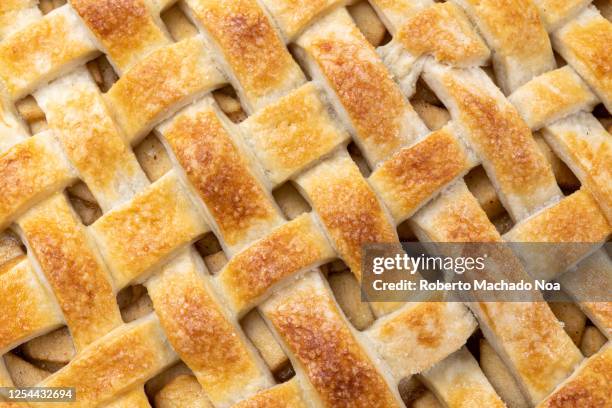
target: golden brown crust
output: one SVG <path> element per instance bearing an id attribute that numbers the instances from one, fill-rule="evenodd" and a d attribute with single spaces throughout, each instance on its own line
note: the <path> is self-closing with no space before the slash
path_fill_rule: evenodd
<path id="1" fill-rule="evenodd" d="M 299 386 L 297 380 L 293 379 L 285 383 L 264 391 L 256 395 L 233 406 L 232 408 L 306 408 L 307 406 Z"/>
<path id="2" fill-rule="evenodd" d="M 311 49 L 314 59 L 320 61 L 320 66 L 324 74 L 340 98 L 342 105 L 348 112 L 359 135 L 364 139 L 367 152 L 380 158 L 386 156 L 397 149 L 402 144 L 400 119 L 406 105 L 402 98 L 398 88 L 393 84 L 387 71 L 375 61 L 360 58 L 364 49 L 340 40 L 322 39 L 313 44 Z M 358 70 L 364 74 L 363 76 L 355 75 Z M 364 37 L 363 46 L 367 45 Z M 370 151 L 369 147 L 373 147 L 374 151 Z M 352 60 L 352 64 L 347 63 Z"/>
<path id="3" fill-rule="evenodd" d="M 259 111 L 241 125 L 246 129 L 245 138 L 253 147 L 273 183 L 279 184 L 347 140 L 349 136 L 328 112 L 328 107 L 323 103 L 315 85 L 308 83 L 280 100 L 267 106 Z"/>
<path id="4" fill-rule="evenodd" d="M 371 164 L 382 160 L 413 139 L 420 128 L 413 123 L 406 123 L 412 120 L 418 121 L 413 109 L 404 98 L 398 86 L 374 49 L 356 27 L 345 10 L 339 10 L 312 26 L 297 42 L 314 62 L 329 84 L 355 130 L 359 143 L 363 145 L 363 151 Z"/>
<path id="5" fill-rule="evenodd" d="M 304 270 L 312 268 L 334 257 L 335 253 L 328 243 L 326 238 L 315 223 L 311 215 L 305 214 L 286 224 L 276 229 L 266 236 L 232 258 L 220 274 L 218 278 L 232 304 L 233 309 L 237 312 L 243 311 L 261 298 L 269 289 L 282 280 Z"/>
<path id="6" fill-rule="evenodd" d="M 3 354 L 20 343 L 30 338 L 51 330 L 61 324 L 62 318 L 51 296 L 40 282 L 32 269 L 28 260 L 25 259 L 0 275 L 0 309 L 2 313 L 0 320 L 0 354 Z"/>
<path id="7" fill-rule="evenodd" d="M 581 181 L 584 187 L 592 193 L 608 220 L 612 225 L 612 169 L 610 165 L 612 161 L 612 142 L 609 134 L 595 117 L 584 112 L 556 122 L 545 129 L 544 134 L 546 140 L 554 150 L 572 170 Z"/>
<path id="8" fill-rule="evenodd" d="M 326 289 L 319 275 L 312 273 L 264 306 L 264 312 L 291 354 L 292 353 L 322 401 L 324 406 L 348 406 L 356 408 L 399 407 L 400 403 L 388 386 L 384 378 L 358 343 Z"/>
<path id="9" fill-rule="evenodd" d="M 565 198 L 555 205 L 514 226 L 509 232 L 504 235 L 505 240 L 513 243 L 515 252 L 520 255 L 533 278 L 551 280 L 587 256 L 612 234 L 612 228 L 595 200 L 585 188 Z M 560 243 L 547 245 L 542 243 Z M 530 242 L 535 244 L 521 244 Z M 588 286 L 583 282 L 584 287 Z"/>
<path id="10" fill-rule="evenodd" d="M 532 130 L 538 129 L 563 117 L 582 110 L 588 111 L 597 103 L 597 99 L 588 87 L 570 66 L 565 67 L 543 74 L 522 86 L 510 95 L 508 99 L 516 108 Z"/>
<path id="11" fill-rule="evenodd" d="M 76 401 L 72 402 L 57 403 L 56 406 L 64 408 L 75 407 L 89 407 L 96 406 L 102 402 L 111 400 L 135 386 L 143 383 L 176 360 L 176 355 L 168 343 L 156 318 L 152 315 L 127 325 L 123 325 L 91 345 L 76 356 L 68 365 L 45 380 L 41 385 L 47 387 L 76 387 Z M 32 404 L 33 407 L 44 407 L 46 403 Z"/>
<path id="12" fill-rule="evenodd" d="M 205 102 L 188 109 L 174 118 L 162 131 L 179 164 L 183 167 L 188 179 L 214 219 L 221 236 L 229 247 L 235 250 L 281 222 L 281 218 L 273 203 L 261 184 L 256 178 L 251 170 L 243 152 L 236 146 L 226 127 L 221 121 L 216 110 Z"/>
<path id="13" fill-rule="evenodd" d="M 612 53 L 610 53 L 609 45 L 612 41 L 612 22 L 602 17 L 595 8 L 591 7 L 584 11 L 573 21 L 564 26 L 553 35 L 554 42 L 557 50 L 576 70 L 589 84 L 605 105 L 608 111 L 612 111 Z"/>
<path id="14" fill-rule="evenodd" d="M 109 275 L 98 256 L 92 248 L 90 239 L 63 195 L 58 194 L 26 213 L 19 221 L 19 225 L 31 249 L 53 290 L 70 330 L 77 349 L 81 349 L 85 346 L 122 323 Z"/>
<path id="15" fill-rule="evenodd" d="M 607 337 L 612 337 L 612 302 L 608 302 L 609 283 L 612 278 L 612 260 L 604 249 L 600 249 L 589 256 L 576 265 L 575 269 L 570 272 L 561 275 L 558 280 L 564 291 L 577 300 L 580 301 L 579 305 L 581 309 L 603 334 L 604 332 Z"/>
<path id="16" fill-rule="evenodd" d="M 249 110 L 253 111 L 267 103 L 266 98 L 283 93 L 304 83 L 304 76 L 276 32 L 268 18 L 255 0 L 187 0 L 187 4 L 197 20 L 206 30 L 219 47 L 228 65 L 242 88 Z"/>
<path id="17" fill-rule="evenodd" d="M 473 16 L 488 44 L 494 51 L 493 55 L 495 72 L 502 89 L 507 94 L 539 74 L 555 68 L 555 62 L 552 49 L 548 35 L 542 23 L 537 9 L 531 0 L 460 0 L 459 2 L 465 7 L 467 12 Z"/>
<path id="18" fill-rule="evenodd" d="M 181 358 L 191 368 L 213 403 L 225 406 L 240 399 L 240 396 L 269 385 L 270 381 L 261 369 L 252 350 L 249 349 L 243 336 L 238 333 L 238 329 L 228 320 L 204 279 L 202 273 L 198 271 L 191 254 L 181 256 L 164 268 L 162 272 L 150 280 L 147 286 L 157 314 L 170 342 Z"/>
<path id="19" fill-rule="evenodd" d="M 259 3 L 285 8 L 296 18 L 280 24 L 286 35 L 294 36 L 344 0 L 185 0 L 181 7 L 191 10 L 221 53 L 214 60 L 223 62 L 252 116 L 243 126 L 273 183 L 260 181 L 260 168 L 238 138 L 240 131 L 206 99 L 161 126 L 178 168 L 149 187 L 128 148 L 156 124 L 224 80 L 206 57 L 200 36 L 166 46 L 169 40 L 148 7 L 162 8 L 173 0 L 70 0 L 125 75 L 104 99 L 96 89 L 75 91 L 73 100 L 45 109 L 52 127 L 79 173 L 106 200 L 103 217 L 90 228 L 119 287 L 156 273 L 147 283 L 157 313 L 129 325 L 121 325 L 104 265 L 61 191 L 75 176 L 59 145 L 46 136 L 39 158 L 37 136 L 0 155 L 0 230 L 17 219 L 34 257 L 46 273 L 62 310 L 34 271 L 13 272 L 27 261 L 0 268 L 0 306 L 13 321 L 4 332 L 0 321 L 0 353 L 63 322 L 61 310 L 80 350 L 75 360 L 43 384 L 61 386 L 78 384 L 78 401 L 70 406 L 148 406 L 141 385 L 180 357 L 190 365 L 214 405 L 275 408 L 308 406 L 402 407 L 395 385 L 344 317 L 318 273 L 277 292 L 262 308 L 293 361 L 298 379 L 258 393 L 273 383 L 268 371 L 244 335 L 236 318 L 290 279 L 336 254 L 326 236 L 360 279 L 362 245 L 372 242 L 398 242 L 397 234 L 378 192 L 398 221 L 412 216 L 424 203 L 476 164 L 463 139 L 469 139 L 478 151 L 524 236 L 571 240 L 603 240 L 611 234 L 610 223 L 597 207 L 606 203 L 608 174 L 603 164 L 608 152 L 580 139 L 565 141 L 588 177 L 601 165 L 599 178 L 583 182 L 583 190 L 540 213 L 536 212 L 561 196 L 548 167 L 531 142 L 530 132 L 492 83 L 453 74 L 439 82 L 453 101 L 454 127 L 435 132 L 413 146 L 423 132 L 418 118 L 373 48 L 368 46 L 343 9 L 333 12 L 301 36 L 302 51 L 325 87 L 373 169 L 373 190 L 362 175 L 370 171 L 361 156 L 358 168 L 346 154 L 322 160 L 348 139 L 312 83 L 299 88 L 304 79 Z M 477 304 L 482 323 L 535 404 L 563 380 L 581 358 L 544 303 L 535 305 Z M 462 304 L 421 303 L 413 314 L 393 313 L 380 324 L 374 339 L 378 350 L 398 378 L 422 371 L 458 348 L 476 326 Z M 432 52 L 438 60 L 453 65 L 485 60 L 488 51 L 463 14 L 451 2 L 416 11 L 431 0 L 373 0 L 390 10 L 406 7 L 416 14 L 398 35 L 418 55 Z M 413 219 L 435 241 L 500 241 L 498 233 L 461 182 Z M 481 0 L 500 39 L 499 58 L 549 59 L 547 54 L 537 55 L 533 50 L 543 31 L 526 0 L 515 2 L 528 10 L 527 17 L 518 16 L 509 1 Z M 235 255 L 217 277 L 206 276 L 194 251 L 186 265 L 180 261 L 161 267 L 208 229 L 202 215 L 208 218 L 228 255 Z M 475 370 L 453 378 L 443 402 L 450 406 L 503 406 L 474 363 Z M 91 44 L 72 55 L 52 55 L 29 61 L 39 72 L 14 87 L 13 95 L 32 90 L 94 54 Z M 285 224 L 268 188 L 295 177 L 311 201 L 313 212 Z M 594 96 L 580 83 L 582 94 L 565 91 L 554 112 L 542 107 L 547 124 L 569 113 L 594 103 Z M 67 34 L 55 29 L 61 40 L 44 41 L 42 32 L 31 37 L 45 46 L 58 46 L 67 35 L 87 41 L 68 5 L 57 15 L 66 15 Z M 526 51 L 510 41 L 523 31 L 529 34 Z M 591 386 L 587 381 L 570 390 L 582 393 Z M 505 30 L 504 24 L 516 24 L 519 30 Z M 303 400 L 301 386 L 305 387 L 310 401 Z M 222 299 L 215 292 L 220 289 L 230 294 Z M 598 315 L 610 314 L 607 303 Z M 382 316 L 383 306 L 371 305 Z M 50 104 L 59 100 L 50 92 Z M 420 61 L 435 66 L 432 58 Z"/>
<path id="20" fill-rule="evenodd" d="M 36 6 L 37 0 L 4 0 L 0 6 L 0 15 L 8 12 L 27 8 Z"/>
<path id="21" fill-rule="evenodd" d="M 92 231 L 108 264 L 116 284 L 120 288 L 137 279 L 151 268 L 167 259 L 207 230 L 207 226 L 184 189 L 174 172 L 169 172 L 146 190 L 140 193 L 130 202 L 107 213 L 91 226 Z"/>
<path id="22" fill-rule="evenodd" d="M 445 93 L 453 118 L 459 122 L 465 130 L 465 135 L 471 146 L 482 160 L 484 166 L 496 185 L 502 201 L 514 219 L 522 219 L 532 213 L 545 202 L 560 196 L 560 191 L 556 183 L 552 169 L 537 146 L 529 128 L 486 75 L 475 70 L 459 70 L 435 66 L 427 73 L 429 81 L 435 81 L 434 87 L 442 88 L 441 92 Z"/>
<path id="23" fill-rule="evenodd" d="M 463 145 L 455 136 L 449 128 L 444 128 L 430 134 L 426 139 L 409 148 L 402 149 L 378 167 L 369 178 L 370 182 L 390 210 L 396 222 L 401 222 L 411 216 L 423 203 L 446 185 L 452 181 L 468 172 L 472 163 Z"/>
<path id="24" fill-rule="evenodd" d="M 318 17 L 335 6 L 343 5 L 347 0 L 263 0 L 275 19 L 288 42 L 294 38 Z"/>
<path id="25" fill-rule="evenodd" d="M 45 111 L 47 121 L 58 137 L 73 166 L 77 169 L 79 176 L 87 185 L 104 211 L 116 204 L 130 199 L 135 192 L 146 186 L 148 182 L 137 161 L 115 125 L 95 84 L 89 75 L 82 69 L 55 82 L 43 90 L 36 93 L 37 100 Z"/>
<path id="26" fill-rule="evenodd" d="M 524 193 L 532 189 L 544 181 L 551 182 L 552 172 L 546 171 L 547 167 L 532 138 L 531 133 L 513 109 L 500 109 L 496 101 L 492 98 L 478 93 L 463 86 L 460 81 L 448 76 L 445 82 L 446 87 L 452 92 L 454 99 L 458 102 L 462 118 L 470 130 L 470 141 L 491 161 L 491 165 L 495 168 L 498 180 L 502 188 L 509 193 Z M 507 160 L 511 156 L 515 160 Z"/>
<path id="27" fill-rule="evenodd" d="M 415 14 L 432 5 L 433 1 L 429 0 L 369 0 L 373 7 L 377 10 L 379 15 L 384 19 L 385 24 L 392 34 L 395 34 L 404 23 Z"/>
<path id="28" fill-rule="evenodd" d="M 445 255 L 460 256 L 467 253 L 482 254 L 484 250 L 488 259 L 487 267 L 475 278 L 483 278 L 490 281 L 517 281 L 530 279 L 519 259 L 508 246 L 490 244 L 500 242 L 501 240 L 494 225 L 489 223 L 488 228 L 480 219 L 459 230 L 459 234 L 465 234 L 474 240 L 459 237 L 456 241 L 449 241 L 445 239 L 448 235 L 456 233 L 457 229 L 451 217 L 448 225 L 444 225 L 449 212 L 456 211 L 466 214 L 473 213 L 474 215 L 483 214 L 482 210 L 476 207 L 476 199 L 464 200 L 459 190 L 450 189 L 450 191 L 434 201 L 414 217 L 414 226 L 416 235 L 428 241 L 457 243 L 466 242 L 473 245 L 443 245 L 439 248 Z M 507 301 L 509 299 L 498 292 L 494 298 L 482 296 L 483 291 L 474 288 L 462 294 L 464 300 L 483 299 L 488 301 L 495 300 Z M 533 299 L 540 301 L 539 291 L 524 292 Z M 456 205 L 453 201 L 464 201 Z M 449 205 L 448 200 L 454 203 Z M 526 296 L 524 300 L 531 299 Z"/>
<path id="29" fill-rule="evenodd" d="M 439 197 L 416 214 L 411 220 L 433 241 L 438 242 L 501 242 L 501 237 L 480 206 L 476 199 L 467 188 L 464 182 L 460 181 L 453 185 Z"/>
<path id="30" fill-rule="evenodd" d="M 570 375 L 583 358 L 580 352 L 565 332 L 548 306 L 545 302 L 530 303 L 526 302 L 518 303 L 503 302 L 497 303 L 490 302 L 476 304 L 474 310 L 489 341 L 494 341 L 498 352 L 502 354 L 518 376 L 532 403 L 540 401 L 553 390 L 558 383 Z"/>
<path id="31" fill-rule="evenodd" d="M 101 44 L 115 65 L 122 71 L 128 68 L 151 51 L 170 42 L 165 33 L 156 23 L 149 9 L 144 0 L 71 0 L 71 5 L 80 16 L 84 22 Z"/>
<path id="32" fill-rule="evenodd" d="M 469 337 L 477 327 L 476 321 L 468 310 L 461 303 L 451 303 L 437 302 L 435 303 L 422 303 L 408 304 L 399 311 L 380 319 L 372 328 L 368 330 L 368 335 L 372 340 L 376 349 L 388 363 L 396 378 L 400 379 L 426 370 L 463 346 Z"/>
<path id="33" fill-rule="evenodd" d="M 325 227 L 337 251 L 351 269 L 358 279 L 361 279 L 361 267 L 362 245 L 370 243 L 389 243 L 399 241 L 394 227 L 390 222 L 376 195 L 363 177 L 354 163 L 347 155 L 339 155 L 327 160 L 298 178 L 297 182 L 305 191 L 311 203 L 313 208 Z"/>
<path id="34" fill-rule="evenodd" d="M 591 195 L 583 189 L 565 198 L 555 205 L 516 225 L 505 237 L 508 240 L 516 242 L 570 242 L 595 243 L 605 241 L 612 232 L 612 228 Z"/>
<path id="35" fill-rule="evenodd" d="M 128 141 L 134 143 L 146 134 L 156 123 L 199 95 L 224 83 L 225 79 L 206 54 L 203 42 L 200 37 L 192 37 L 152 52 L 143 60 L 136 64 L 114 84 L 106 95 L 108 105 L 113 112 L 117 121 L 124 131 Z"/>
<path id="36" fill-rule="evenodd" d="M 560 26 L 569 19 L 575 17 L 576 13 L 588 5 L 592 1 L 588 0 L 534 0 L 535 5 L 538 7 L 541 17 L 549 32 L 551 32 Z"/>
<path id="37" fill-rule="evenodd" d="M 0 229 L 4 228 L 22 212 L 37 201 L 69 184 L 73 179 L 72 172 L 57 143 L 50 134 L 41 134 L 28 139 L 20 144 L 16 145 L 0 156 L 0 214 Z"/>
<path id="38" fill-rule="evenodd" d="M 20 32 L 5 39 L 0 45 L 0 77 L 5 83 L 12 100 L 16 100 L 27 95 L 31 91 L 45 81 L 52 79 L 64 69 L 69 68 L 94 56 L 97 50 L 92 42 L 88 38 L 76 18 L 68 7 L 63 7 L 28 26 Z"/>
<path id="39" fill-rule="evenodd" d="M 0 275 L 1 275 L 13 269 L 16 265 L 20 263 L 25 259 L 26 259 L 26 256 L 21 254 L 5 262 L 0 265 Z"/>
<path id="40" fill-rule="evenodd" d="M 485 63 L 490 53 L 484 42 L 477 33 L 461 9 L 453 3 L 448 2 L 435 4 L 418 13 L 412 17 L 403 25 L 394 38 L 400 42 L 415 58 L 431 53 L 437 61 L 456 66 L 467 66 Z"/>
<path id="41" fill-rule="evenodd" d="M 470 408 L 480 406 L 490 408 L 506 408 L 505 404 L 497 394 L 481 370 L 477 362 L 472 355 L 465 347 L 458 351 L 429 370 L 423 373 L 421 378 L 428 384 L 428 388 L 433 389 L 439 400 L 449 407 L 456 408 Z"/>
<path id="42" fill-rule="evenodd" d="M 572 408 L 576 407 L 587 408 L 593 408 L 606 407 L 610 401 L 610 386 L 612 383 L 612 348 L 608 345 L 597 354 L 585 361 L 583 365 L 576 370 L 575 374 L 565 382 L 551 395 L 547 399 L 537 406 L 537 408 Z"/>
<path id="43" fill-rule="evenodd" d="M 40 9 L 37 5 L 38 1 L 32 0 L 4 0 L 0 6 L 0 39 L 4 38 L 12 33 L 18 31 L 32 22 L 40 18 L 42 14 Z"/>

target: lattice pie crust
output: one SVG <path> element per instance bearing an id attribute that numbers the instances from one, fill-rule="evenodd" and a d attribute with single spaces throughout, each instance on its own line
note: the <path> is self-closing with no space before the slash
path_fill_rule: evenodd
<path id="1" fill-rule="evenodd" d="M 0 386 L 77 387 L 75 403 L 0 403 L 0 407 L 258 407 L 265 408 L 338 407 L 612 407 L 612 348 L 605 343 L 612 333 L 612 305 L 600 301 L 558 306 L 545 303 L 362 303 L 359 298 L 362 244 L 415 239 L 437 242 L 591 242 L 567 273 L 550 253 L 525 269 L 546 270 L 546 279 L 559 278 L 570 296 L 583 299 L 610 289 L 594 282 L 612 282 L 612 262 L 602 247 L 612 233 L 612 140 L 609 131 L 612 102 L 612 28 L 609 2 L 581 0 L 372 0 L 365 2 L 330 0 L 71 0 L 1 0 L 0 9 L 0 231 L 0 357 Z"/>

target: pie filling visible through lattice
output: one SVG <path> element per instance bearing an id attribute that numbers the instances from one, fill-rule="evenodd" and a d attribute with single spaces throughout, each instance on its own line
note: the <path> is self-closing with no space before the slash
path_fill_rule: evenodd
<path id="1" fill-rule="evenodd" d="M 1 0 L 0 5 L 0 387 L 69 387 L 77 394 L 72 402 L 16 401 L 0 397 L 0 407 L 185 407 L 290 408 L 313 407 L 612 407 L 612 305 L 588 300 L 610 291 L 612 263 L 604 247 L 612 232 L 612 5 L 609 0 L 361 0 Z M 512 255 L 513 265 L 561 281 L 568 302 L 366 302 L 361 300 L 363 245 L 417 240 L 428 243 L 503 242 L 588 243 L 568 271 L 553 252 Z"/>

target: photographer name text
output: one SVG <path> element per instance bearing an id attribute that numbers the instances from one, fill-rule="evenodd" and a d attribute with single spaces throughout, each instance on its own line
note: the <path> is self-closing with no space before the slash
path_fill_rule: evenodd
<path id="1" fill-rule="evenodd" d="M 431 282 L 422 278 L 418 281 L 402 280 L 395 282 L 388 282 L 379 279 L 372 282 L 373 289 L 377 291 L 468 291 L 476 290 L 485 291 L 529 291 L 533 290 L 560 291 L 561 289 L 560 284 L 556 282 L 548 282 L 544 280 L 510 282 L 503 280 L 492 282 L 485 280 L 475 280 L 472 282 Z"/>

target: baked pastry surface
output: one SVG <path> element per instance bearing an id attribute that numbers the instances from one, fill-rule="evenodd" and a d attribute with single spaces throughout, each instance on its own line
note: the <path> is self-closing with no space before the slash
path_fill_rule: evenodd
<path id="1" fill-rule="evenodd" d="M 559 279 L 570 298 L 609 297 L 612 262 L 603 247 L 612 234 L 612 25 L 607 1 L 503 0 L 368 0 L 41 0 L 5 0 L 0 3 L 0 386 L 75 387 L 74 403 L 0 402 L 0 407 L 225 407 L 252 408 L 449 406 L 454 407 L 612 407 L 611 348 L 612 308 L 608 302 L 580 302 L 563 306 L 537 302 L 362 302 L 360 295 L 364 244 L 418 240 L 429 242 L 588 242 L 575 254 L 512 252 L 508 264 L 543 279 Z"/>

